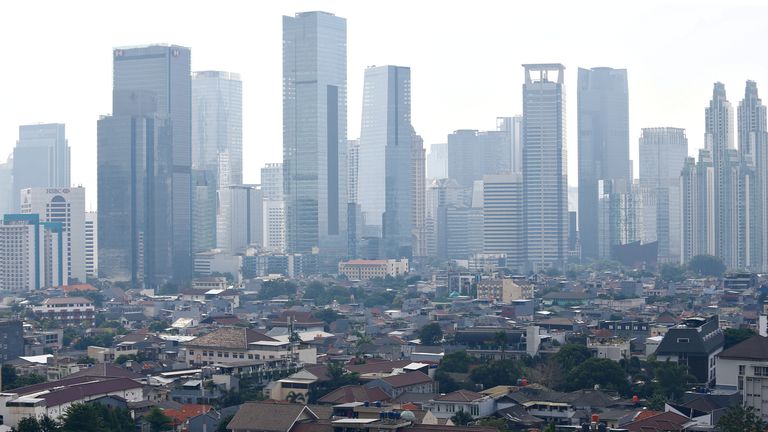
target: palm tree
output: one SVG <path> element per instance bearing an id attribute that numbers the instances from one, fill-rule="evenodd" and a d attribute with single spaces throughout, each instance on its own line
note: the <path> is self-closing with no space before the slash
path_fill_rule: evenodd
<path id="1" fill-rule="evenodd" d="M 305 403 L 305 398 L 304 394 L 292 391 L 286 396 L 286 400 L 292 403 Z"/>

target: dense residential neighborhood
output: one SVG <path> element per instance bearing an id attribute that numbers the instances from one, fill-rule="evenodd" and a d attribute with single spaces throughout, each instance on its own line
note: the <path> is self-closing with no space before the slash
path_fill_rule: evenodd
<path id="1" fill-rule="evenodd" d="M 64 425 L 80 407 L 94 404 L 119 411 L 138 426 L 164 431 L 564 430 L 585 424 L 640 432 L 718 429 L 739 408 L 756 422 L 768 420 L 768 321 L 763 301 L 768 294 L 768 282 L 758 276 L 736 284 L 744 275 L 703 276 L 682 268 L 682 278 L 617 267 L 507 276 L 504 271 L 428 270 L 423 265 L 403 276 L 348 281 L 345 277 L 247 279 L 234 286 L 222 278 L 223 289 L 166 287 L 162 292 L 97 281 L 3 297 L 0 355 L 3 358 L 0 416 L 5 427 L 27 430 L 31 419 Z M 167 421 L 154 429 L 150 421 Z"/>

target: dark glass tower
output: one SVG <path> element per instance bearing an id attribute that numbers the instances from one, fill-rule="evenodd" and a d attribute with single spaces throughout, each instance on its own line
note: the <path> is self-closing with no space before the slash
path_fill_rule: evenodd
<path id="1" fill-rule="evenodd" d="M 342 256 L 346 254 L 347 244 L 346 225 L 347 221 L 346 112 L 346 20 L 324 12 L 304 12 L 293 17 L 283 16 L 283 116 L 284 186 L 286 213 L 286 240 L 288 253 L 319 253 L 329 256 Z"/>
<path id="2" fill-rule="evenodd" d="M 179 282 L 191 279 L 191 249 L 191 94 L 190 49 L 178 46 L 151 45 L 153 46 L 114 49 L 114 76 L 113 115 L 100 120 L 98 126 L 99 257 L 105 277 L 156 286 L 171 280 Z"/>

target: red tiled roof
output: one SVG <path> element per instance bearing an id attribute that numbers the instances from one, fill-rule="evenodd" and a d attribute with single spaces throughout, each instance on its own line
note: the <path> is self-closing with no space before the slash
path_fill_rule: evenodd
<path id="1" fill-rule="evenodd" d="M 99 291 L 95 287 L 89 284 L 73 284 L 71 285 L 67 285 L 59 287 L 63 292 L 68 293 L 81 291 L 84 292 L 86 291 L 93 292 Z"/>
<path id="2" fill-rule="evenodd" d="M 373 388 L 366 388 L 362 386 L 348 385 L 339 388 L 327 394 L 318 400 L 319 403 L 326 404 L 338 404 L 355 402 L 374 401 L 386 401 L 390 399 L 388 395 L 384 391 L 377 387 Z"/>
<path id="3" fill-rule="evenodd" d="M 627 429 L 632 432 L 652 432 L 656 431 L 660 432 L 683 431 L 683 425 L 690 420 L 686 417 L 670 411 L 658 414 L 654 416 L 647 417 L 640 420 L 636 420 L 623 426 L 623 428 Z"/>
<path id="4" fill-rule="evenodd" d="M 179 425 L 183 423 L 188 419 L 208 412 L 212 410 L 212 406 L 203 404 L 185 404 L 179 409 L 165 409 L 163 413 L 172 418 L 174 425 Z"/>
<path id="5" fill-rule="evenodd" d="M 79 385 L 62 388 L 37 396 L 45 400 L 47 407 L 57 406 L 63 404 L 87 399 L 91 397 L 118 391 L 133 389 L 141 391 L 142 385 L 133 380 L 126 378 L 117 378 L 100 381 L 84 383 Z"/>

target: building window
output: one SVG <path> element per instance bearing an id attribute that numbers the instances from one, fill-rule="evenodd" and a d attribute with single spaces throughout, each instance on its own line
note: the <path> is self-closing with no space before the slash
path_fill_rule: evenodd
<path id="1" fill-rule="evenodd" d="M 739 375 L 745 375 L 745 365 L 739 365 Z"/>
<path id="2" fill-rule="evenodd" d="M 754 375 L 757 376 L 768 376 L 768 367 L 766 367 L 754 366 Z"/>
<path id="3" fill-rule="evenodd" d="M 688 343 L 690 342 L 689 338 L 677 338 L 677 343 Z"/>

